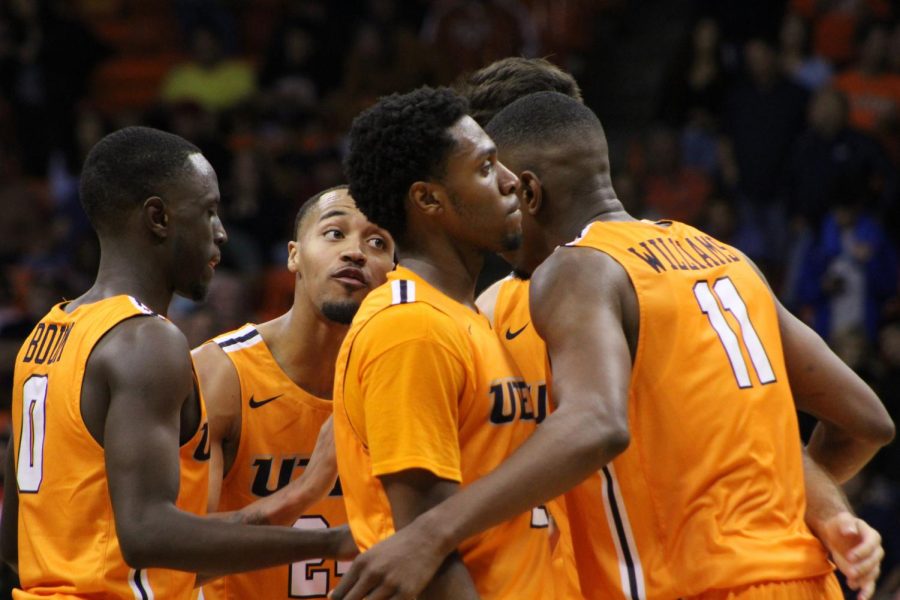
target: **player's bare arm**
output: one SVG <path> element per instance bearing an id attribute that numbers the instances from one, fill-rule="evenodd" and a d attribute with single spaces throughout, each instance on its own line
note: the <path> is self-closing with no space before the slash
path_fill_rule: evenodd
<path id="1" fill-rule="evenodd" d="M 8 444 L 4 475 L 2 512 L 4 516 L 0 521 L 0 553 L 4 562 L 17 572 L 18 568 L 18 492 L 17 488 L 13 442 L 12 435 Z"/>
<path id="2" fill-rule="evenodd" d="M 88 376 L 94 381 L 105 381 L 108 387 L 108 406 L 103 424 L 86 422 L 90 431 L 101 425 L 102 438 L 97 440 L 104 446 L 110 491 L 121 548 L 126 561 L 135 568 L 160 567 L 191 571 L 218 572 L 249 570 L 321 556 L 342 556 L 353 553 L 346 545 L 346 532 L 331 530 L 302 532 L 291 528 L 238 525 L 196 516 L 179 510 L 175 505 L 179 487 L 179 434 L 183 412 L 195 398 L 192 370 L 186 341 L 172 323 L 152 318 L 135 318 L 120 324 L 97 346 L 88 364 Z"/>
<path id="3" fill-rule="evenodd" d="M 855 516 L 843 492 L 827 472 L 804 450 L 803 454 L 805 483 L 807 500 L 806 522 L 830 553 L 832 559 L 839 569 L 844 574 L 851 589 L 858 590 L 858 600 L 868 600 L 874 594 L 875 584 L 880 574 L 880 565 L 884 555 L 880 534 L 864 521 Z"/>
<path id="4" fill-rule="evenodd" d="M 362 598 L 357 585 L 351 589 L 351 582 L 364 581 L 368 587 L 373 582 L 406 578 L 407 589 L 388 598 L 412 598 L 423 588 L 447 554 L 463 540 L 564 493 L 628 448 L 627 402 L 631 370 L 631 352 L 623 321 L 636 315 L 636 299 L 624 270 L 608 256 L 592 250 L 560 249 L 542 264 L 531 279 L 530 305 L 534 325 L 546 341 L 554 369 L 554 391 L 560 406 L 518 450 L 493 472 L 474 482 L 416 519 L 413 523 L 356 559 L 353 566 L 333 595 L 336 600 Z M 382 594 L 383 589 L 366 587 Z"/>
<path id="5" fill-rule="evenodd" d="M 411 523 L 414 519 L 458 491 L 459 483 L 442 479 L 427 471 L 420 469 L 413 469 L 381 477 L 381 481 L 390 502 L 395 529 L 399 530 Z M 418 598 L 433 600 L 461 600 L 478 598 L 473 582 L 458 552 L 452 552 L 444 561 L 431 581 L 422 592 L 418 594 Z M 396 582 L 397 589 L 401 591 L 404 581 Z"/>
<path id="6" fill-rule="evenodd" d="M 792 392 L 798 409 L 819 419 L 808 446 L 810 455 L 841 484 L 857 473 L 875 454 L 879 449 L 893 439 L 895 431 L 893 422 L 875 392 L 835 354 L 820 337 L 779 303 L 777 308 L 786 364 Z"/>

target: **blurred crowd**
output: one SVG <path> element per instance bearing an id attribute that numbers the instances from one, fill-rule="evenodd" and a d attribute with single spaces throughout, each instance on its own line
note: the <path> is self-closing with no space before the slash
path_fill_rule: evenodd
<path id="1" fill-rule="evenodd" d="M 206 304 L 177 300 L 170 313 L 194 345 L 249 320 L 266 320 L 288 308 L 294 281 L 283 267 L 294 214 L 304 198 L 341 182 L 345 135 L 354 116 L 381 95 L 423 85 L 452 84 L 466 74 L 504 56 L 544 56 L 574 74 L 610 132 L 615 189 L 631 213 L 648 218 L 673 218 L 691 223 L 745 251 L 763 270 L 784 304 L 816 329 L 880 394 L 896 422 L 900 420 L 900 266 L 900 8 L 889 0 L 681 0 L 686 18 L 674 25 L 681 47 L 663 48 L 651 59 L 667 63 L 649 89 L 656 106 L 625 132 L 604 118 L 606 87 L 626 83 L 610 79 L 596 53 L 638 32 L 642 13 L 665 1 L 571 0 L 5 0 L 0 6 L 0 411 L 8 407 L 13 357 L 31 326 L 53 303 L 82 294 L 94 277 L 99 248 L 77 201 L 79 167 L 90 147 L 109 131 L 130 124 L 147 124 L 180 134 L 199 146 L 218 172 L 229 242 Z M 860 513 L 885 535 L 886 576 L 900 580 L 900 450 L 895 442 L 848 489 Z M 494 264 L 485 281 L 504 273 Z M 635 79 L 649 65 L 634 64 Z"/>

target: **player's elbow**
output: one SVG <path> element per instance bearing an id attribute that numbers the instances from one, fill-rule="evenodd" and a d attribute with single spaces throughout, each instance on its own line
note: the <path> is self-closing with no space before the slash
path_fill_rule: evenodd
<path id="1" fill-rule="evenodd" d="M 870 431 L 869 439 L 870 443 L 874 444 L 880 447 L 888 445 L 895 439 L 896 431 L 895 423 L 889 415 L 885 414 L 883 418 L 879 419 L 873 425 Z"/>
<path id="2" fill-rule="evenodd" d="M 605 414 L 598 413 L 585 418 L 579 426 L 583 431 L 588 432 L 585 450 L 587 459 L 597 470 L 605 465 L 627 449 L 630 443 L 631 437 L 626 418 L 618 418 Z"/>
<path id="3" fill-rule="evenodd" d="M 164 528 L 149 522 L 134 521 L 126 526 L 120 527 L 117 520 L 116 526 L 120 549 L 124 560 L 130 567 L 136 570 L 160 566 L 166 558 L 167 549 L 163 534 Z"/>

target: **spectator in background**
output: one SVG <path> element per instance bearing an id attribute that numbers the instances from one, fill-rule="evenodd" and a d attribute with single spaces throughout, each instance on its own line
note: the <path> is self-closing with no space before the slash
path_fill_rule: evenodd
<path id="1" fill-rule="evenodd" d="M 811 40 L 807 24 L 801 16 L 788 11 L 783 19 L 779 36 L 779 59 L 783 73 L 792 81 L 809 91 L 814 92 L 828 84 L 834 74 L 830 63 L 820 56 L 813 53 Z"/>
<path id="2" fill-rule="evenodd" d="M 821 336 L 832 342 L 847 331 L 858 330 L 863 331 L 868 342 L 874 342 L 880 325 L 882 306 L 886 300 L 897 294 L 897 253 L 871 209 L 871 192 L 867 173 L 846 174 L 833 181 L 830 192 L 830 209 L 823 220 L 817 240 L 804 261 L 804 268 L 798 286 L 798 299 L 802 312 Z"/>
<path id="3" fill-rule="evenodd" d="M 723 61 L 719 26 L 711 17 L 700 18 L 694 26 L 689 39 L 689 43 L 672 65 L 658 112 L 663 120 L 673 126 L 678 126 L 692 119 L 698 110 L 711 118 L 716 117 L 720 114 L 727 87 L 728 79 Z"/>
<path id="4" fill-rule="evenodd" d="M 795 142 L 787 166 L 783 196 L 790 216 L 800 220 L 804 228 L 818 229 L 823 216 L 831 207 L 827 205 L 830 190 L 836 181 L 861 173 L 866 173 L 870 179 L 866 184 L 874 190 L 874 205 L 870 207 L 878 212 L 885 210 L 895 201 L 898 191 L 897 172 L 876 141 L 869 136 L 849 126 L 847 99 L 842 92 L 832 89 L 824 89 L 814 96 L 809 105 L 808 114 L 808 128 Z"/>
<path id="5" fill-rule="evenodd" d="M 86 94 L 91 73 L 109 51 L 72 12 L 70 3 L 61 1 L 11 0 L 0 4 L 0 94 L 9 104 L 18 147 L 17 151 L 26 175 L 39 177 L 46 176 L 50 157 L 55 152 L 60 152 L 71 170 L 77 168 L 76 145 L 74 135 L 75 107 Z"/>
<path id="6" fill-rule="evenodd" d="M 738 172 L 737 191 L 738 210 L 742 225 L 760 231 L 766 240 L 766 256 L 752 257 L 763 263 L 764 268 L 774 269 L 784 243 L 786 232 L 782 207 L 774 201 L 784 162 L 797 135 L 803 128 L 807 94 L 802 88 L 786 79 L 778 69 L 776 54 L 771 44 L 760 37 L 747 42 L 744 48 L 746 77 L 732 86 L 726 102 L 724 129 L 733 141 L 733 150 Z"/>
<path id="7" fill-rule="evenodd" d="M 652 219 L 671 219 L 698 226 L 700 218 L 713 187 L 708 177 L 701 171 L 682 164 L 677 137 L 673 131 L 667 128 L 659 127 L 651 132 L 646 147 L 646 172 L 643 177 L 644 185 L 643 207 L 646 215 Z"/>
<path id="8" fill-rule="evenodd" d="M 858 60 L 850 67 L 835 78 L 835 86 L 848 96 L 850 107 L 850 122 L 856 127 L 880 137 L 880 133 L 890 127 L 889 123 L 897 119 L 900 108 L 900 74 L 887 71 L 887 55 L 889 39 L 889 31 L 885 25 L 877 23 L 860 29 L 859 36 L 860 42 Z"/>
<path id="9" fill-rule="evenodd" d="M 161 98 L 168 103 L 175 103 L 183 101 L 195 102 L 210 113 L 216 113 L 233 108 L 243 101 L 248 99 L 256 90 L 254 71 L 250 65 L 240 60 L 230 59 L 225 56 L 219 35 L 213 28 L 197 26 L 193 31 L 189 40 L 191 59 L 186 62 L 174 66 L 166 76 L 162 85 Z"/>

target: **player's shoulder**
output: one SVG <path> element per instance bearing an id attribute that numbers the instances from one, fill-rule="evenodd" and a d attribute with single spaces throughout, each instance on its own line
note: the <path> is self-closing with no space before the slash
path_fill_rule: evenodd
<path id="1" fill-rule="evenodd" d="M 155 365 L 174 367 L 189 365 L 189 344 L 181 330 L 172 322 L 153 314 L 138 314 L 117 324 L 109 330 L 99 342 L 93 355 L 102 360 L 109 360 L 122 365 Z"/>

